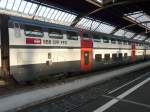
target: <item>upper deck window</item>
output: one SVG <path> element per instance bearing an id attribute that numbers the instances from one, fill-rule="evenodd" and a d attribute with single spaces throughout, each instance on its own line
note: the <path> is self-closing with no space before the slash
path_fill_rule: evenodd
<path id="1" fill-rule="evenodd" d="M 63 39 L 63 32 L 61 30 L 57 29 L 55 29 L 49 28 L 48 30 L 48 34 L 50 38 L 61 39 Z"/>
<path id="2" fill-rule="evenodd" d="M 72 40 L 78 40 L 78 34 L 76 32 L 70 31 L 65 32 L 67 33 L 67 39 Z"/>
<path id="3" fill-rule="evenodd" d="M 91 38 L 89 34 L 87 33 L 83 33 L 83 38 Z"/>
<path id="4" fill-rule="evenodd" d="M 41 27 L 28 25 L 25 25 L 24 32 L 26 36 L 39 37 L 43 37 L 44 35 L 44 34 Z"/>
<path id="5" fill-rule="evenodd" d="M 114 44 L 116 44 L 116 40 L 115 39 L 111 39 L 111 43 Z"/>
<path id="6" fill-rule="evenodd" d="M 99 42 L 101 42 L 101 39 L 100 35 L 93 35 L 93 37 L 94 41 Z"/>
<path id="7" fill-rule="evenodd" d="M 103 40 L 104 43 L 109 43 L 109 39 L 106 37 L 104 37 Z"/>
<path id="8" fill-rule="evenodd" d="M 120 40 L 118 40 L 118 44 L 121 45 L 122 45 L 122 41 Z"/>

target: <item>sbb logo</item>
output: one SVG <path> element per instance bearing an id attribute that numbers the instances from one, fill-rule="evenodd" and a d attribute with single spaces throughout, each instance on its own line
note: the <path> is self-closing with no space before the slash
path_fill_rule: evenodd
<path id="1" fill-rule="evenodd" d="M 41 44 L 41 39 L 30 38 L 26 38 L 26 44 Z"/>

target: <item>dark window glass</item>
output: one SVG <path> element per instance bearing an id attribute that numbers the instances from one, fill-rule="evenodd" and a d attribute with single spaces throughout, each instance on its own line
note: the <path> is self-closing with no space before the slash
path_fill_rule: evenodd
<path id="1" fill-rule="evenodd" d="M 83 33 L 83 38 L 90 38 L 90 35 L 87 33 Z"/>
<path id="2" fill-rule="evenodd" d="M 98 35 L 93 35 L 93 38 L 95 42 L 101 42 L 101 37 Z"/>
<path id="3" fill-rule="evenodd" d="M 122 53 L 119 53 L 119 58 L 122 58 L 123 57 Z"/>
<path id="4" fill-rule="evenodd" d="M 131 42 L 128 42 L 128 45 L 131 45 Z"/>
<path id="5" fill-rule="evenodd" d="M 110 60 L 110 54 L 105 54 L 104 58 L 106 61 Z"/>
<path id="6" fill-rule="evenodd" d="M 49 28 L 48 30 L 48 34 L 50 38 L 61 39 L 63 39 L 63 34 L 61 30 Z"/>
<path id="7" fill-rule="evenodd" d="M 109 39 L 107 38 L 103 38 L 103 42 L 105 43 L 109 43 Z"/>
<path id="8" fill-rule="evenodd" d="M 127 58 L 128 56 L 128 54 L 126 53 L 124 53 L 124 58 Z"/>
<path id="9" fill-rule="evenodd" d="M 120 40 L 118 40 L 118 44 L 120 44 L 121 46 L 122 42 L 121 40 Z"/>
<path id="10" fill-rule="evenodd" d="M 123 45 L 128 45 L 128 42 L 126 41 L 122 42 L 125 44 Z"/>
<path id="11" fill-rule="evenodd" d="M 89 51 L 85 51 L 84 54 L 84 64 L 87 65 L 89 64 Z"/>
<path id="12" fill-rule="evenodd" d="M 72 40 L 78 40 L 78 34 L 75 32 L 69 31 L 65 32 L 67 33 L 67 39 Z"/>
<path id="13" fill-rule="evenodd" d="M 117 54 L 115 53 L 113 54 L 112 55 L 112 59 L 115 60 L 117 59 Z"/>
<path id="14" fill-rule="evenodd" d="M 39 37 L 43 37 L 44 35 L 44 34 L 41 27 L 28 25 L 25 25 L 24 32 L 26 36 Z"/>
<path id="15" fill-rule="evenodd" d="M 116 44 L 116 40 L 115 39 L 111 39 L 111 43 L 114 44 Z"/>
<path id="16" fill-rule="evenodd" d="M 102 61 L 102 55 L 100 54 L 96 54 L 95 57 L 95 61 Z"/>

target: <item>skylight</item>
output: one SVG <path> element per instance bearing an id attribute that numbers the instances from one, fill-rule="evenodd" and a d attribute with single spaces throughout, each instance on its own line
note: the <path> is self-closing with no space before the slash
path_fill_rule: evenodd
<path id="1" fill-rule="evenodd" d="M 75 26 L 77 27 L 89 30 L 94 31 L 105 33 L 110 34 L 115 28 L 115 27 L 106 23 L 102 22 L 98 20 L 93 20 L 89 18 L 85 18 L 81 19 L 81 21 Z"/>
<path id="2" fill-rule="evenodd" d="M 135 33 L 128 31 L 120 29 L 119 31 L 118 29 L 118 31 L 114 33 L 114 35 L 119 36 L 123 36 L 127 38 L 132 38 L 130 37 L 134 36 Z"/>
<path id="3" fill-rule="evenodd" d="M 143 40 L 147 37 L 143 35 L 138 35 L 133 38 L 139 40 Z"/>
<path id="4" fill-rule="evenodd" d="M 69 26 L 76 17 L 76 14 L 74 14 L 70 12 L 66 11 L 62 9 L 58 9 L 57 7 L 57 9 L 51 6 L 38 5 L 38 4 L 30 2 L 23 0 L 1 0 L 0 3 L 0 13 L 5 13 L 10 15 L 19 16 L 30 18 L 39 19 L 37 20 L 45 21 L 53 23 L 66 25 Z"/>
<path id="5" fill-rule="evenodd" d="M 103 2 L 103 0 L 96 0 L 97 2 L 102 4 Z"/>
<path id="6" fill-rule="evenodd" d="M 146 13 L 142 11 L 140 11 L 136 12 L 127 14 L 124 15 L 127 17 L 138 23 L 142 23 L 140 24 L 146 27 L 150 28 L 150 16 L 146 14 Z"/>

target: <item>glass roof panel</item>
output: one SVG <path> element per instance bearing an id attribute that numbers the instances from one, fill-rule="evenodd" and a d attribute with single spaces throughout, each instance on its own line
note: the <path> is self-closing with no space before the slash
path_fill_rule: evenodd
<path id="1" fill-rule="evenodd" d="M 120 29 L 118 31 L 114 33 L 114 35 L 119 36 L 123 36 L 127 38 L 129 38 L 133 37 L 135 33 L 128 31 Z"/>
<path id="2" fill-rule="evenodd" d="M 116 28 L 114 27 L 103 23 L 102 22 L 96 31 L 109 34 Z"/>
<path id="3" fill-rule="evenodd" d="M 95 20 L 88 18 L 82 18 L 81 21 L 75 26 L 77 27 L 89 30 L 100 32 L 110 34 L 115 28 L 116 27 L 100 22 L 102 21 L 96 20 Z"/>
<path id="4" fill-rule="evenodd" d="M 53 9 L 51 9 L 47 17 L 48 18 L 50 18 L 53 13 L 55 10 Z"/>
<path id="5" fill-rule="evenodd" d="M 92 29 L 90 30 L 95 31 L 96 31 L 96 30 L 101 23 L 100 23 L 96 21 L 95 20 L 92 24 Z"/>
<path id="6" fill-rule="evenodd" d="M 0 8 L 5 8 L 7 3 L 7 0 L 1 0 L 0 3 Z"/>
<path id="7" fill-rule="evenodd" d="M 125 36 L 126 31 L 121 29 L 119 30 L 118 31 L 114 33 L 114 35 L 119 36 Z"/>
<path id="8" fill-rule="evenodd" d="M 38 16 L 42 8 L 42 6 L 39 6 L 37 11 L 35 15 Z"/>
<path id="9" fill-rule="evenodd" d="M 49 12 L 50 12 L 50 8 L 46 8 L 45 13 L 44 11 L 43 17 L 47 17 Z"/>
<path id="10" fill-rule="evenodd" d="M 18 12 L 23 12 L 27 3 L 26 1 L 22 1 L 19 8 Z"/>
<path id="11" fill-rule="evenodd" d="M 32 4 L 31 8 L 29 12 L 29 14 L 34 14 L 35 10 L 36 10 L 38 5 L 36 4 Z"/>
<path id="12" fill-rule="evenodd" d="M 8 0 L 7 3 L 6 9 L 11 10 L 14 4 L 14 1 L 16 0 Z"/>
<path id="13" fill-rule="evenodd" d="M 126 32 L 125 35 L 125 37 L 130 38 L 133 36 L 134 36 L 135 33 L 130 32 Z"/>
<path id="14" fill-rule="evenodd" d="M 134 39 L 139 40 L 143 40 L 147 37 L 143 35 L 138 35 L 134 37 Z"/>
<path id="15" fill-rule="evenodd" d="M 14 5 L 12 9 L 13 11 L 17 11 L 18 10 L 22 0 L 15 0 L 15 1 Z"/>
<path id="16" fill-rule="evenodd" d="M 139 11 L 137 14 L 136 12 L 129 14 L 125 14 L 125 16 L 131 19 L 136 22 L 140 23 L 142 24 L 141 25 L 148 27 L 149 28 L 150 28 L 150 24 L 149 22 L 147 26 L 147 23 L 142 23 L 140 22 L 143 22 L 150 21 L 150 16 L 144 12 L 143 11 Z"/>
<path id="17" fill-rule="evenodd" d="M 24 13 L 28 14 L 31 8 L 32 4 L 33 3 L 28 2 L 25 8 Z"/>
<path id="18" fill-rule="evenodd" d="M 40 12 L 39 10 L 38 16 L 43 16 L 44 12 L 45 12 L 46 8 L 45 6 L 42 6 Z"/>

